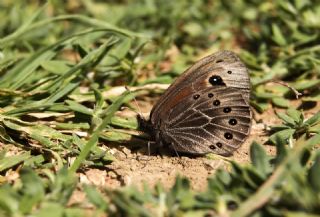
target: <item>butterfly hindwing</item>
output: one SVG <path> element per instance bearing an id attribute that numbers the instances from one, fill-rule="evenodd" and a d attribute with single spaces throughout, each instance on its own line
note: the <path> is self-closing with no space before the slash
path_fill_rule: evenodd
<path id="1" fill-rule="evenodd" d="M 185 111 L 180 113 L 175 113 L 178 109 L 174 107 L 168 115 L 170 117 L 164 133 L 164 140 L 174 146 L 177 151 L 198 154 L 202 154 L 210 152 L 226 155 L 230 154 L 242 144 L 249 134 L 251 125 L 251 114 L 249 105 L 238 91 L 225 87 L 215 91 L 211 89 L 205 91 L 199 92 L 199 98 L 195 99 L 192 96 L 179 103 L 176 107 L 181 107 L 186 104 L 190 105 L 190 101 L 193 101 L 190 107 L 183 107 Z M 214 97 L 208 97 L 209 93 L 214 93 Z M 231 91 L 235 94 L 230 95 Z M 218 99 L 219 103 L 215 103 Z"/>

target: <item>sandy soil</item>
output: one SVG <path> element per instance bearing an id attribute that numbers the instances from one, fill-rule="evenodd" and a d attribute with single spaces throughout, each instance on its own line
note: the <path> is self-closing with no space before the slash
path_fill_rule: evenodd
<path id="1" fill-rule="evenodd" d="M 113 148 L 117 160 L 111 164 L 106 166 L 105 170 L 90 169 L 81 175 L 88 182 L 102 187 L 115 188 L 128 185 L 134 185 L 141 189 L 144 184 L 152 187 L 159 182 L 166 188 L 170 188 L 174 183 L 177 175 L 185 176 L 190 179 L 192 189 L 199 191 L 205 190 L 207 186 L 207 179 L 219 168 L 230 169 L 229 159 L 242 164 L 250 163 L 250 155 L 249 151 L 251 143 L 254 141 L 264 145 L 266 152 L 271 155 L 275 154 L 275 147 L 266 143 L 268 136 L 267 128 L 274 125 L 281 124 L 281 120 L 275 115 L 275 110 L 284 112 L 286 109 L 275 109 L 271 107 L 262 114 L 255 113 L 252 125 L 251 134 L 244 144 L 229 158 L 225 158 L 217 156 L 213 157 L 189 157 L 185 156 L 177 157 L 174 153 L 162 152 L 154 155 L 148 156 L 147 148 L 145 147 L 137 151 L 133 151 L 127 146 L 121 146 L 117 148 Z M 304 109 L 305 118 L 309 118 L 319 111 L 320 103 L 307 107 L 301 106 L 301 101 L 297 100 L 291 101 L 293 107 L 298 107 Z M 151 103 L 146 100 L 140 106 L 143 112 L 148 113 L 151 109 Z"/>
<path id="2" fill-rule="evenodd" d="M 149 156 L 146 147 L 138 150 L 132 151 L 129 146 L 118 146 L 118 148 L 113 148 L 117 160 L 110 165 L 106 165 L 105 170 L 95 169 L 89 169 L 80 175 L 80 180 L 87 183 L 91 183 L 100 187 L 117 188 L 121 186 L 134 185 L 141 189 L 144 184 L 152 187 L 159 182 L 166 188 L 170 188 L 174 183 L 177 175 L 185 176 L 190 179 L 192 189 L 199 191 L 205 190 L 207 186 L 207 178 L 213 174 L 219 168 L 230 169 L 229 159 L 241 163 L 250 163 L 249 147 L 252 142 L 256 141 L 261 144 L 265 143 L 268 137 L 265 128 L 271 125 L 278 124 L 279 120 L 271 109 L 262 115 L 256 115 L 256 120 L 262 120 L 264 123 L 258 123 L 254 120 L 252 127 L 250 136 L 244 144 L 235 152 L 233 156 L 226 158 L 217 156 L 209 157 L 198 157 L 182 156 L 178 157 L 174 154 L 166 150 L 161 151 Z M 275 146 L 265 145 L 266 152 L 270 154 L 275 154 Z"/>

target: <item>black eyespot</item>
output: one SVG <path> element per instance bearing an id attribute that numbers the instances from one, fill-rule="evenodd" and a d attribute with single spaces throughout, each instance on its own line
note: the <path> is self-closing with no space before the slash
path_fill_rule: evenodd
<path id="1" fill-rule="evenodd" d="M 217 148 L 213 145 L 210 145 L 209 148 L 213 150 Z"/>
<path id="2" fill-rule="evenodd" d="M 231 112 L 232 109 L 229 107 L 225 107 L 223 110 L 224 113 L 228 113 Z"/>
<path id="3" fill-rule="evenodd" d="M 220 76 L 214 75 L 210 77 L 209 80 L 210 84 L 214 86 L 215 85 L 225 85 L 225 83 L 224 83 L 222 78 Z"/>
<path id="4" fill-rule="evenodd" d="M 237 203 L 234 201 L 228 201 L 227 204 L 228 209 L 231 210 L 236 210 L 238 207 Z"/>
<path id="5" fill-rule="evenodd" d="M 227 71 L 228 74 L 232 74 L 232 71 L 228 70 L 230 71 Z"/>
<path id="6" fill-rule="evenodd" d="M 233 137 L 234 136 L 230 133 L 228 132 L 227 131 L 224 135 L 225 138 L 229 140 L 231 140 Z"/>
<path id="7" fill-rule="evenodd" d="M 215 106 L 219 106 L 220 105 L 220 101 L 219 100 L 215 100 L 214 102 L 213 100 L 213 105 Z"/>
<path id="8" fill-rule="evenodd" d="M 199 98 L 201 96 L 198 94 L 194 95 L 193 97 L 195 100 Z"/>
<path id="9" fill-rule="evenodd" d="M 233 118 L 229 120 L 229 124 L 232 125 L 236 125 L 237 124 L 237 120 Z"/>
<path id="10" fill-rule="evenodd" d="M 216 142 L 217 147 L 222 148 L 222 143 L 218 142 L 217 144 Z"/>
<path id="11" fill-rule="evenodd" d="M 215 95 L 211 93 L 208 93 L 208 97 L 211 98 Z"/>
<path id="12" fill-rule="evenodd" d="M 216 63 L 219 63 L 224 61 L 221 59 L 217 60 Z"/>

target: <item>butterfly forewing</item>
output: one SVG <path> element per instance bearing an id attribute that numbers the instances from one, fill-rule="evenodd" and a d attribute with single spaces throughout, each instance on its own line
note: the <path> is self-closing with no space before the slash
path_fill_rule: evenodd
<path id="1" fill-rule="evenodd" d="M 183 152 L 195 154 L 203 154 L 211 152 L 224 155 L 229 155 L 241 145 L 249 135 L 251 124 L 251 113 L 249 105 L 250 87 L 249 75 L 246 67 L 234 53 L 230 51 L 221 51 L 204 58 L 192 66 L 177 79 L 168 89 L 153 108 L 150 117 L 150 122 L 157 134 L 156 139 L 158 143 L 162 142 L 179 152 Z"/>

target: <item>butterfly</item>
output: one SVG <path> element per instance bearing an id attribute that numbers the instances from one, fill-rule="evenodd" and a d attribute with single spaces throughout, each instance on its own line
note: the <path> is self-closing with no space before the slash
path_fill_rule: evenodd
<path id="1" fill-rule="evenodd" d="M 151 135 L 151 139 L 159 146 L 167 146 L 177 152 L 198 155 L 213 153 L 226 156 L 230 155 L 243 144 L 249 135 L 251 127 L 252 113 L 249 105 L 250 91 L 250 80 L 248 70 L 244 64 L 234 52 L 230 51 L 219 51 L 200 60 L 190 67 L 176 79 L 164 93 L 159 100 L 154 106 L 151 111 L 149 120 L 139 117 L 139 126 Z"/>

